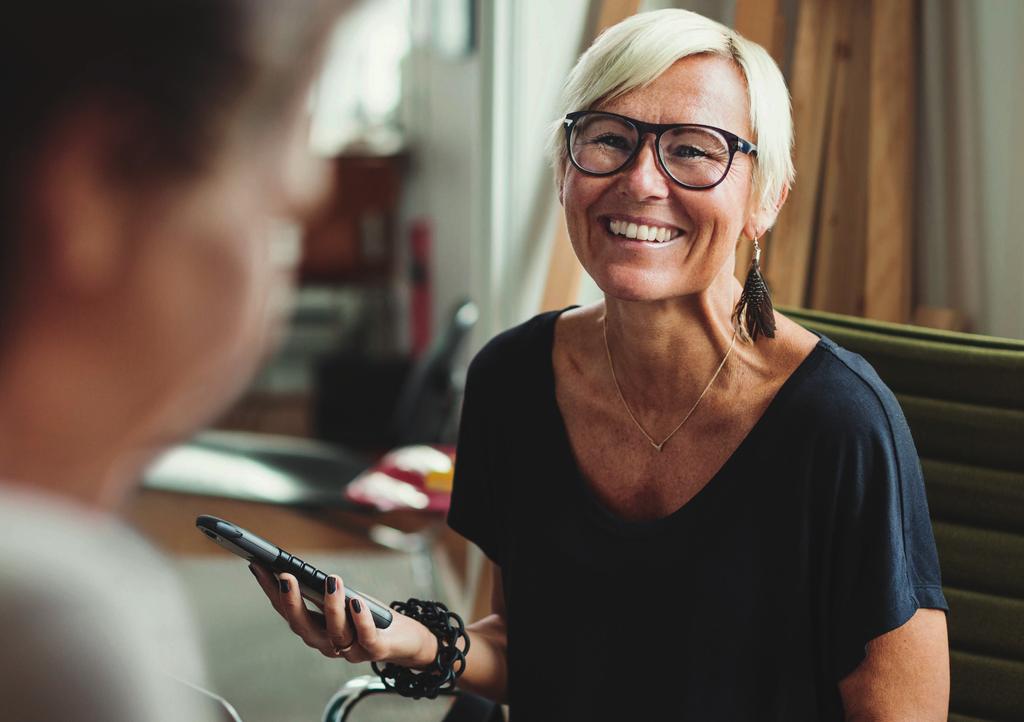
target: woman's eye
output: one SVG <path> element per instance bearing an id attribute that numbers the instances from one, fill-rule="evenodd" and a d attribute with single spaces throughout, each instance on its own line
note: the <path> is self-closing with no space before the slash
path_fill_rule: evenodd
<path id="1" fill-rule="evenodd" d="M 630 145 L 626 138 L 620 135 L 608 133 L 596 137 L 589 141 L 593 144 L 603 146 L 610 148 L 625 150 L 629 149 Z"/>
<path id="2" fill-rule="evenodd" d="M 672 150 L 671 155 L 678 158 L 705 158 L 710 157 L 710 154 L 700 148 L 693 146 L 684 146 L 678 146 Z"/>

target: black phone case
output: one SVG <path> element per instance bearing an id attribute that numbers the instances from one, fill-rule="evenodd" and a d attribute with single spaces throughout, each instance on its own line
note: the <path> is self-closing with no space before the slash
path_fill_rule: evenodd
<path id="1" fill-rule="evenodd" d="M 220 546 L 250 562 L 255 562 L 278 573 L 285 572 L 294 575 L 299 582 L 301 595 L 322 605 L 327 575 L 304 561 L 243 528 L 219 518 L 208 515 L 199 515 L 196 520 L 196 527 Z M 377 600 L 353 589 L 345 587 L 346 600 L 358 597 L 371 611 L 376 627 L 382 629 L 389 627 L 393 619 L 392 611 Z"/>

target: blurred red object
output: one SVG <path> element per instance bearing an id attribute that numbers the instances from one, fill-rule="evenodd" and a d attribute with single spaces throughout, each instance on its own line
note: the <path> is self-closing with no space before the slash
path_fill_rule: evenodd
<path id="1" fill-rule="evenodd" d="M 387 454 L 345 487 L 346 499 L 354 503 L 371 507 L 379 511 L 389 511 L 411 509 L 433 512 L 447 512 L 449 505 L 454 471 L 455 447 L 450 445 L 413 445 L 395 449 Z"/>
<path id="2" fill-rule="evenodd" d="M 428 349 L 431 337 L 431 313 L 432 309 L 430 259 L 432 244 L 432 229 L 429 221 L 422 218 L 413 222 L 410 233 L 410 249 L 411 259 L 410 278 L 412 291 L 410 308 L 412 352 L 413 356 L 418 358 Z"/>

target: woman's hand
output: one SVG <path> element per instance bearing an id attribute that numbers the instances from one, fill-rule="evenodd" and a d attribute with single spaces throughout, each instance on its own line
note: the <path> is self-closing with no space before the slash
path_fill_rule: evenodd
<path id="1" fill-rule="evenodd" d="M 276 611 L 288 622 L 290 628 L 309 646 L 332 658 L 343 658 L 352 663 L 369 661 L 390 662 L 409 667 L 426 667 L 434 661 L 437 649 L 437 641 L 433 634 L 421 623 L 394 611 L 392 623 L 385 629 L 377 629 L 368 606 L 355 598 L 347 606 L 342 579 L 332 575 L 325 584 L 323 614 L 308 609 L 301 597 L 297 580 L 293 575 L 284 573 L 276 577 L 270 570 L 252 563 L 250 568 Z"/>

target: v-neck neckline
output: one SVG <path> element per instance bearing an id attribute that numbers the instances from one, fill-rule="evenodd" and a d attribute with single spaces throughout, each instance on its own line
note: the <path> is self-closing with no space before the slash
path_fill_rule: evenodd
<path id="1" fill-rule="evenodd" d="M 559 447 L 566 468 L 570 470 L 577 493 L 594 518 L 608 528 L 625 535 L 644 536 L 658 532 L 680 518 L 693 513 L 722 487 L 729 472 L 749 450 L 777 410 L 814 366 L 818 356 L 835 344 L 825 335 L 812 331 L 820 340 L 782 384 L 763 412 L 736 448 L 711 477 L 690 499 L 666 515 L 657 518 L 644 520 L 627 520 L 615 513 L 599 500 L 590 486 L 580 466 L 573 449 L 565 418 L 558 403 L 554 359 L 555 330 L 558 320 L 563 313 L 579 306 L 573 305 L 552 313 L 548 322 L 546 352 L 546 394 L 550 400 L 551 409 L 558 436 L 555 442 Z"/>

